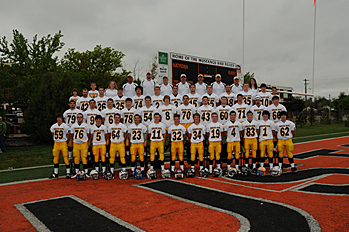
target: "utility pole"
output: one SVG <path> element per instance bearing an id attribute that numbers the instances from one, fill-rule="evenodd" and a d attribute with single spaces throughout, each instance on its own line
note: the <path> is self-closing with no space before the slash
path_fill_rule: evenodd
<path id="1" fill-rule="evenodd" d="M 305 94 L 307 94 L 307 85 L 309 80 L 305 79 L 302 81 L 304 81 L 305 89 Z M 307 95 L 305 95 L 306 110 L 306 114 L 305 114 L 307 117 Z"/>

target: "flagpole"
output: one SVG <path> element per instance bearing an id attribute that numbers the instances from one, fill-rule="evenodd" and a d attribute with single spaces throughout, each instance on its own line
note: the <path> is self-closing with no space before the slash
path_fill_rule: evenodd
<path id="1" fill-rule="evenodd" d="M 244 47 L 245 31 L 245 0 L 243 0 L 243 36 L 242 41 L 243 39 L 242 44 L 242 69 L 241 67 L 242 75 L 242 82 L 244 82 L 244 78 L 243 80 L 244 74 Z"/>
<path id="2" fill-rule="evenodd" d="M 315 0 L 314 2 L 315 7 L 314 12 L 314 28 L 313 43 L 313 63 L 312 78 L 312 94 L 314 94 L 314 79 L 315 63 L 315 43 L 316 27 L 316 7 L 317 5 Z"/>

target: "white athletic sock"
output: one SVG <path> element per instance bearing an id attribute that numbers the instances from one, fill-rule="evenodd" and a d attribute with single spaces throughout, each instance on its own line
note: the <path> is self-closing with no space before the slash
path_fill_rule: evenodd
<path id="1" fill-rule="evenodd" d="M 72 158 L 72 151 L 69 151 L 68 154 L 68 159 L 71 160 Z"/>
<path id="2" fill-rule="evenodd" d="M 209 171 L 212 172 L 212 165 L 209 165 Z"/>
<path id="3" fill-rule="evenodd" d="M 164 170 L 164 165 L 161 165 L 161 170 Z"/>
<path id="4" fill-rule="evenodd" d="M 183 171 L 184 169 L 184 165 L 180 165 L 180 167 Z"/>
<path id="5" fill-rule="evenodd" d="M 269 163 L 270 169 L 274 168 L 273 167 L 273 163 Z"/>
<path id="6" fill-rule="evenodd" d="M 88 156 L 92 155 L 91 154 L 91 152 L 88 152 Z"/>
<path id="7" fill-rule="evenodd" d="M 126 151 L 126 155 L 129 156 L 130 152 L 129 154 L 129 151 Z"/>
<path id="8" fill-rule="evenodd" d="M 235 165 L 235 168 L 238 169 L 238 166 L 240 165 Z"/>
<path id="9" fill-rule="evenodd" d="M 75 170 L 76 175 L 79 171 L 79 169 L 75 169 Z"/>
<path id="10" fill-rule="evenodd" d="M 125 169 L 123 166 L 122 171 L 126 171 L 126 167 Z M 133 169 L 133 171 L 134 171 L 134 170 Z"/>
<path id="11" fill-rule="evenodd" d="M 245 164 L 245 167 L 248 167 L 248 164 Z"/>
<path id="12" fill-rule="evenodd" d="M 153 169 L 153 166 L 150 166 L 150 169 Z"/>
<path id="13" fill-rule="evenodd" d="M 171 167 L 171 171 L 174 172 L 174 168 L 176 167 L 172 166 Z"/>
<path id="14" fill-rule="evenodd" d="M 292 163 L 290 164 L 292 168 L 296 166 L 294 165 L 296 164 Z"/>
<path id="15" fill-rule="evenodd" d="M 95 169 L 98 173 L 99 171 L 99 167 L 97 167 L 99 166 L 95 167 Z"/>
<path id="16" fill-rule="evenodd" d="M 253 163 L 253 168 L 256 168 L 256 163 Z"/>
<path id="17" fill-rule="evenodd" d="M 85 174 L 87 174 L 88 173 L 88 169 L 85 169 Z"/>
<path id="18" fill-rule="evenodd" d="M 54 168 L 54 174 L 58 175 L 58 168 Z"/>
<path id="19" fill-rule="evenodd" d="M 144 171 L 144 167 L 141 167 L 141 171 Z"/>
<path id="20" fill-rule="evenodd" d="M 66 168 L 66 173 L 69 174 L 70 174 L 70 168 Z"/>
<path id="21" fill-rule="evenodd" d="M 280 168 L 282 168 L 282 163 L 279 163 Z"/>
<path id="22" fill-rule="evenodd" d="M 231 166 L 229 163 L 227 166 L 227 168 L 228 170 Z"/>
<path id="23" fill-rule="evenodd" d="M 104 166 L 102 166 L 102 172 L 104 173 L 106 169 L 106 167 Z"/>
<path id="24" fill-rule="evenodd" d="M 135 171 L 135 167 L 131 167 L 132 172 Z"/>
<path id="25" fill-rule="evenodd" d="M 200 170 L 203 169 L 203 166 L 200 166 Z"/>
<path id="26" fill-rule="evenodd" d="M 111 167 L 110 169 L 112 174 L 114 174 L 114 167 Z"/>

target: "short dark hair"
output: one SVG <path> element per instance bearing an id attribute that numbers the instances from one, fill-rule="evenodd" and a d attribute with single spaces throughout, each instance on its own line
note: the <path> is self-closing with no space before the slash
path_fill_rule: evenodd
<path id="1" fill-rule="evenodd" d="M 96 103 L 94 99 L 92 99 L 88 101 L 90 102 L 88 103 L 95 102 Z"/>
<path id="2" fill-rule="evenodd" d="M 111 98 L 110 97 L 107 101 L 107 102 L 112 101 L 114 104 L 114 100 Z"/>
<path id="3" fill-rule="evenodd" d="M 279 100 L 279 96 L 276 95 L 272 97 L 272 100 L 277 99 Z"/>
<path id="4" fill-rule="evenodd" d="M 235 114 L 236 116 L 236 111 L 232 110 L 231 112 L 230 110 L 230 115 Z"/>
<path id="5" fill-rule="evenodd" d="M 57 113 L 56 116 L 56 120 L 58 118 L 62 118 L 63 120 L 63 114 L 61 113 Z"/>
<path id="6" fill-rule="evenodd" d="M 146 96 L 145 99 L 146 101 L 147 99 L 151 100 L 151 97 L 150 96 Z"/>
<path id="7" fill-rule="evenodd" d="M 140 89 L 142 90 L 140 91 L 143 91 L 143 87 L 141 86 L 136 86 L 135 90 Z"/>
<path id="8" fill-rule="evenodd" d="M 126 102 L 127 102 L 130 101 L 128 102 L 133 102 L 132 98 L 126 98 Z"/>
<path id="9" fill-rule="evenodd" d="M 204 99 L 208 99 L 208 97 L 207 96 L 203 96 L 202 99 L 203 100 Z"/>
<path id="10" fill-rule="evenodd" d="M 250 113 L 253 114 L 253 112 L 249 110 L 246 114 L 246 115 Z"/>
<path id="11" fill-rule="evenodd" d="M 162 116 L 158 113 L 155 113 L 154 116 Z"/>
<path id="12" fill-rule="evenodd" d="M 95 120 L 100 119 L 102 120 L 102 116 L 100 115 L 96 115 L 95 118 Z"/>
<path id="13" fill-rule="evenodd" d="M 265 87 L 266 88 L 267 87 L 265 83 L 263 83 L 259 86 L 262 88 Z"/>
<path id="14" fill-rule="evenodd" d="M 76 101 L 72 100 L 70 100 L 69 103 L 74 102 L 76 105 Z"/>
<path id="15" fill-rule="evenodd" d="M 180 118 L 180 115 L 178 114 L 174 114 L 174 118 Z"/>
<path id="16" fill-rule="evenodd" d="M 281 111 L 280 113 L 280 117 L 284 115 L 287 116 L 287 112 L 285 111 Z"/>
<path id="17" fill-rule="evenodd" d="M 115 112 L 114 117 L 117 116 L 121 117 L 122 116 L 118 113 L 116 113 Z"/>
<path id="18" fill-rule="evenodd" d="M 266 110 L 265 109 L 262 113 L 262 115 L 268 115 L 268 119 L 270 116 L 270 112 Z"/>
<path id="19" fill-rule="evenodd" d="M 73 88 L 71 93 L 73 96 L 73 92 L 77 92 L 78 94 L 78 90 L 75 88 Z"/>
<path id="20" fill-rule="evenodd" d="M 237 97 L 238 99 L 239 96 L 243 97 L 243 95 L 242 94 L 238 94 Z"/>
<path id="21" fill-rule="evenodd" d="M 119 85 L 118 90 L 123 90 L 122 86 L 120 86 Z"/>
<path id="22" fill-rule="evenodd" d="M 211 115 L 211 116 L 216 115 L 218 116 L 219 115 L 215 112 L 214 111 Z"/>

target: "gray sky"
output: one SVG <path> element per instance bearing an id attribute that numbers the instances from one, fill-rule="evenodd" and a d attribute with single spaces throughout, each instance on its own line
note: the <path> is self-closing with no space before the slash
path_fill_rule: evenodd
<path id="1" fill-rule="evenodd" d="M 17 29 L 31 41 L 34 35 L 42 36 L 62 31 L 65 48 L 57 55 L 61 57 L 68 48 L 75 48 L 79 51 L 92 50 L 96 44 L 112 47 L 125 53 L 124 65 L 130 71 L 138 58 L 142 77 L 149 68 L 151 57 L 159 51 L 175 52 L 238 63 L 242 64 L 242 12 L 243 0 L 217 0 L 213 1 L 201 0 L 178 0 L 174 1 L 160 0 L 89 1 L 85 0 L 73 1 L 23 0 L 21 1 L 1 1 L 0 16 L 0 35 L 12 40 L 12 30 Z M 246 0 L 245 41 L 245 71 L 255 72 L 258 83 L 264 82 L 273 85 L 292 86 L 296 92 L 304 92 L 304 78 L 309 79 L 311 88 L 312 69 L 314 9 L 313 0 Z M 316 54 L 315 67 L 315 95 L 328 97 L 329 94 L 336 97 L 341 92 L 349 93 L 349 25 L 349 0 L 317 0 Z"/>

